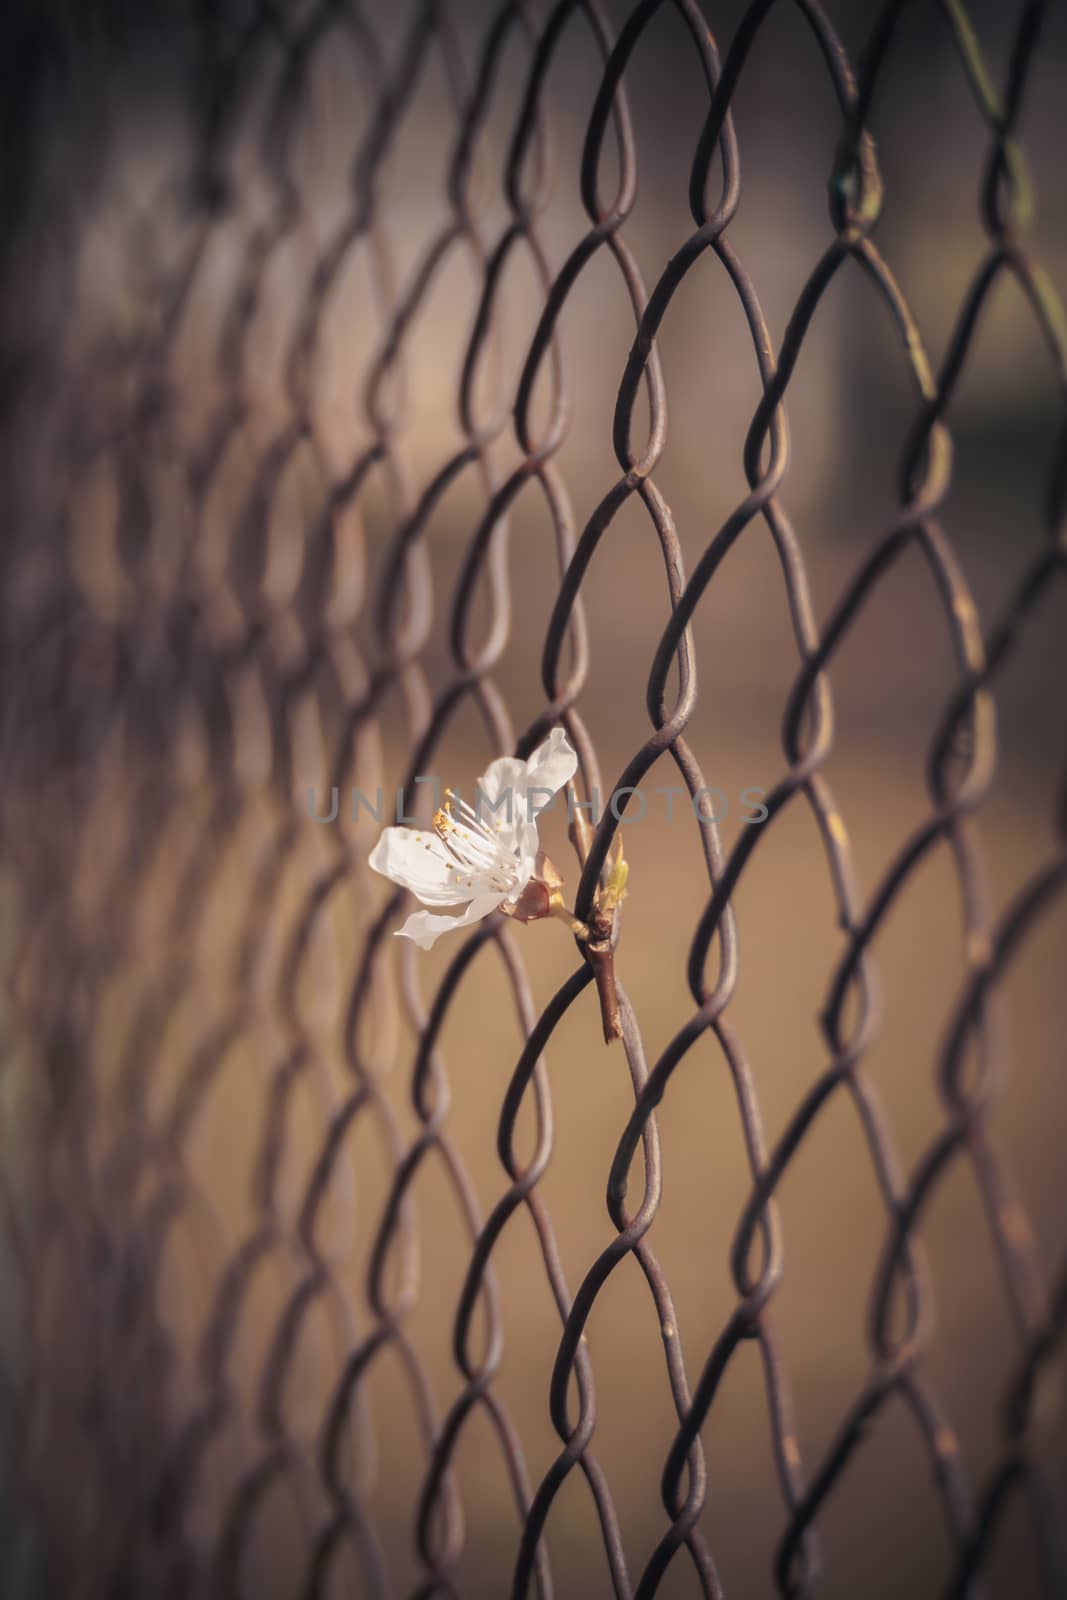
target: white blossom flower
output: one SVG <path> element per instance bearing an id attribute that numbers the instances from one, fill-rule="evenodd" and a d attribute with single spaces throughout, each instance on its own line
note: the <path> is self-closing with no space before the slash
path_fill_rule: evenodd
<path id="1" fill-rule="evenodd" d="M 573 777 L 578 759 L 563 730 L 557 727 L 526 761 L 507 756 L 493 761 L 477 783 L 473 806 L 447 790 L 444 804 L 433 816 L 432 831 L 396 826 L 386 828 L 368 860 L 374 870 L 411 892 L 426 906 L 462 908 L 457 915 L 415 911 L 397 932 L 427 950 L 442 933 L 468 926 L 498 909 L 522 921 L 553 914 L 551 903 L 562 880 L 540 849 L 537 821 L 530 813 L 540 809 Z"/>

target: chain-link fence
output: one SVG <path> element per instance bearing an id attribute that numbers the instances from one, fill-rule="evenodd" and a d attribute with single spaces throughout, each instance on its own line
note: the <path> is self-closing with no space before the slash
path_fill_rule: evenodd
<path id="1" fill-rule="evenodd" d="M 1067 1306 L 1062 1209 L 1063 702 L 1067 329 L 1053 282 L 1067 261 L 1061 170 L 1064 19 L 1046 4 L 791 4 L 237 0 L 172 11 L 23 12 L 8 64 L 3 717 L 5 1592 L 96 1596 L 1067 1595 L 1066 1467 L 1055 1377 Z M 529 754 L 560 724 L 580 756 L 567 806 L 542 820 L 578 920 L 588 920 L 624 837 L 629 893 L 598 957 L 558 925 L 490 917 L 426 952 L 392 936 L 408 906 L 366 864 L 393 797 L 426 825 L 431 777 L 467 786 L 494 756 Z M 598 986 L 614 964 L 622 1043 L 602 1044 Z"/>

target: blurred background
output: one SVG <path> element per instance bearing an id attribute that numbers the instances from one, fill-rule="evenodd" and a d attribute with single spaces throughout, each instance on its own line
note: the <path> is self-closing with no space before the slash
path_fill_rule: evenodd
<path id="1" fill-rule="evenodd" d="M 561 1450 L 548 1396 L 567 1297 L 617 1236 L 604 1196 L 635 1097 L 626 1051 L 603 1045 L 591 986 L 561 1016 L 513 1128 L 519 1169 L 547 1136 L 549 1164 L 490 1245 L 494 1302 L 471 1325 L 475 1366 L 495 1347 L 484 1387 L 460 1371 L 453 1340 L 475 1239 L 511 1190 L 497 1135 L 526 1034 L 580 960 L 562 926 L 491 930 L 463 969 L 428 1057 L 419 1039 L 464 935 L 422 954 L 390 938 L 406 910 L 364 864 L 378 827 L 347 802 L 427 771 L 466 789 L 547 711 L 541 656 L 569 550 L 620 476 L 611 427 L 640 302 L 693 233 L 688 183 L 710 97 L 690 7 L 652 6 L 624 75 L 638 186 L 620 221 L 633 284 L 606 243 L 587 255 L 555 317 L 565 405 L 546 363 L 532 389 L 529 438 L 514 424 L 520 378 L 554 281 L 593 226 L 580 192 L 583 147 L 612 41 L 639 8 L 414 4 L 30 5 L 4 11 L 2 466 L 5 493 L 0 930 L 8 981 L 2 1019 L 6 1594 L 509 1595 L 523 1514 Z M 926 1260 L 921 1368 L 974 1501 L 1004 1460 L 1003 1403 L 1063 1265 L 1063 970 L 1067 909 L 1057 900 L 1033 923 L 997 984 L 995 1090 L 977 1136 L 945 1165 L 915 1230 Z M 869 274 L 846 258 L 817 306 L 784 400 L 792 448 L 779 499 L 794 526 L 817 628 L 900 517 L 899 465 L 921 405 L 907 349 Z M 928 753 L 961 677 L 946 599 L 917 539 L 880 576 L 827 667 L 835 738 L 821 769 L 843 824 L 860 909 L 932 812 Z M 979 202 L 992 139 L 949 5 L 901 6 L 868 117 L 886 192 L 874 235 L 937 372 L 990 246 Z M 814 1479 L 873 1371 L 869 1307 L 890 1224 L 855 1101 L 839 1088 L 816 1115 L 777 1188 L 785 1264 L 769 1303 L 803 1482 Z M 1019 283 L 1003 272 L 983 305 L 945 414 L 954 461 L 937 517 L 987 640 L 1043 548 L 1064 419 L 1064 374 Z M 597 1390 L 593 1454 L 614 1508 L 626 1578 L 613 1577 L 590 1483 L 575 1467 L 552 1499 L 544 1537 L 556 1596 L 713 1593 L 682 1549 L 656 1589 L 637 1586 L 669 1524 L 660 1479 L 678 1424 L 650 1285 L 630 1253 L 594 1297 L 583 1345 Z M 824 842 L 802 794 L 764 828 L 733 895 L 740 964 L 725 1018 L 747 1062 L 768 1151 L 833 1058 L 819 1018 L 848 946 Z M 835 229 L 826 195 L 845 121 L 805 6 L 768 6 L 732 98 L 742 193 L 727 239 L 754 282 L 775 350 Z M 684 734 L 706 778 L 734 800 L 719 830 L 727 853 L 745 832 L 738 796 L 787 776 L 781 723 L 801 658 L 776 545 L 757 515 L 716 570 L 691 623 L 699 698 Z M 936 1073 L 975 956 L 957 860 L 942 838 L 912 870 L 869 946 L 880 1015 L 860 1062 L 906 1182 L 950 1121 Z M 754 1179 L 734 1080 L 710 1031 L 683 1055 L 657 1112 L 663 1190 L 646 1238 L 670 1284 L 678 1345 L 693 1383 L 739 1302 L 729 1254 Z M 651 478 L 673 516 L 686 574 L 748 492 L 742 455 L 762 383 L 737 290 L 709 249 L 674 292 L 657 336 L 670 420 Z M 945 1593 L 960 1551 L 914 1414 L 890 1396 L 816 1513 L 820 1568 L 802 1592 L 844 1599 Z M 1062 849 L 1064 596 L 1051 584 L 995 679 L 996 764 L 977 814 L 989 930 Z M 672 605 L 655 527 L 637 494 L 616 508 L 581 586 L 588 668 L 564 650 L 587 779 L 608 794 L 650 733 L 645 688 Z M 657 802 L 624 833 L 630 876 L 616 960 L 651 1067 L 694 1013 L 686 960 L 710 891 L 696 821 Z M 789 1522 L 758 1342 L 735 1350 L 701 1430 L 708 1484 L 698 1525 L 729 1597 L 783 1593 L 773 1563 Z M 1024 245 L 1055 287 L 1067 274 L 1063 160 L 1067 20 L 1051 7 L 1030 65 L 1017 129 L 1036 203 Z M 1056 1594 L 1025 1495 L 1014 1496 L 985 1553 L 985 1595 Z M 1029 1447 L 1062 1528 L 1067 1456 L 1054 1374 L 1043 1379 Z M 982 2 L 966 11 L 999 94 L 1026 7 Z M 849 59 L 859 63 L 885 7 L 844 0 L 825 9 Z M 704 0 L 699 10 L 724 57 L 749 8 Z M 558 814 L 544 830 L 572 895 L 579 869 Z M 428 1465 L 451 1419 L 450 1484 L 427 1498 Z M 1014 1303 L 997 1245 L 1005 1236 L 1030 1275 Z M 512 159 L 532 82 L 541 133 Z M 620 160 L 609 135 L 598 168 L 601 195 L 614 195 Z M 453 624 L 481 535 L 465 642 Z M 644 783 L 680 784 L 668 752 Z"/>

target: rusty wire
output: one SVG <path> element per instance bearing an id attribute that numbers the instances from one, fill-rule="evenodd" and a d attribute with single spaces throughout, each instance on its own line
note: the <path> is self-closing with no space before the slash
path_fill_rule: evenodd
<path id="1" fill-rule="evenodd" d="M 1060 301 L 1025 243 L 1028 195 L 1016 128 L 1046 6 L 1022 3 L 1005 87 L 994 88 L 962 0 L 939 7 L 989 132 L 979 204 L 987 242 L 938 367 L 874 235 L 885 195 L 869 119 L 905 4 L 888 0 L 854 69 L 822 4 L 797 0 L 839 107 L 840 139 L 829 187 L 833 236 L 805 282 L 777 351 L 730 231 L 742 190 L 732 99 L 774 0 L 753 0 L 722 58 L 697 0 L 673 0 L 706 85 L 707 113 L 688 182 L 692 230 L 649 286 L 626 239 L 639 161 L 626 98 L 626 70 L 665 0 L 639 0 L 614 33 L 598 0 L 511 1 L 487 15 L 470 70 L 452 0 L 419 0 L 390 51 L 373 3 L 205 7 L 198 28 L 199 115 L 190 170 L 169 200 L 176 242 L 150 267 L 153 313 L 119 349 L 106 337 L 84 356 L 104 395 L 97 414 L 57 420 L 47 440 L 59 464 L 48 513 L 12 535 L 6 560 L 7 769 L 19 777 L 3 806 L 21 918 L 10 978 L 11 1030 L 38 1063 L 32 1152 L 4 1172 L 4 1223 L 23 1335 L 12 1360 L 13 1460 L 42 1524 L 57 1520 L 44 1469 L 56 1413 L 89 1404 L 98 1468 L 71 1489 L 79 1576 L 70 1594 L 246 1594 L 245 1551 L 271 1483 L 286 1478 L 308 1509 L 303 1594 L 325 1594 L 342 1547 L 355 1554 L 363 1594 L 395 1592 L 366 1497 L 375 1454 L 363 1380 L 385 1350 L 400 1361 L 425 1449 L 412 1534 L 422 1596 L 456 1595 L 465 1516 L 452 1464 L 469 1418 L 480 1411 L 494 1429 L 519 1517 L 511 1593 L 572 1594 L 549 1558 L 555 1497 L 576 1471 L 592 1495 L 614 1594 L 648 1600 L 678 1561 L 704 1596 L 725 1592 L 701 1516 L 713 1492 L 701 1433 L 732 1357 L 745 1340 L 758 1346 L 783 1513 L 766 1542 L 768 1579 L 783 1596 L 819 1592 L 818 1516 L 870 1423 L 891 1396 L 903 1399 L 930 1461 L 953 1552 L 951 1594 L 978 1595 L 982 1564 L 1013 1494 L 1025 1493 L 1046 1594 L 1067 1594 L 1067 1564 L 1053 1499 L 1029 1442 L 1039 1376 L 1063 1339 L 1067 1291 L 1046 1288 L 1022 1207 L 985 1115 L 1004 1076 L 997 985 L 1067 882 L 1067 789 L 1056 822 L 1059 851 L 994 920 L 975 820 L 997 768 L 996 680 L 1067 567 L 1067 340 Z M 329 781 L 370 791 L 384 779 L 377 732 L 386 707 L 403 704 L 407 803 L 461 708 L 476 708 L 494 752 L 527 754 L 560 722 L 579 752 L 582 796 L 636 788 L 665 756 L 693 796 L 706 780 L 686 733 L 698 692 L 691 625 L 728 551 L 760 525 L 776 547 L 797 653 L 769 819 L 726 852 L 714 820 L 695 821 L 708 889 L 687 962 L 692 1009 L 654 1062 L 623 987 L 623 1044 L 634 1100 L 606 1183 L 612 1242 L 571 1285 L 539 1183 L 554 1149 L 546 1053 L 567 1010 L 595 1004 L 579 946 L 572 976 L 540 1010 L 511 930 L 497 918 L 465 937 L 434 994 L 424 995 L 417 951 L 391 945 L 402 893 L 370 920 L 353 970 L 340 974 L 342 1088 L 321 1066 L 325 1036 L 298 998 L 318 920 L 340 893 L 369 891 L 365 854 L 340 830 L 327 830 L 297 907 L 278 913 L 279 886 L 303 845 L 294 805 L 266 826 L 249 821 L 248 790 L 259 781 L 301 794 L 302 727 L 339 706 Z M 813 316 L 841 272 L 857 273 L 894 321 L 914 389 L 914 420 L 900 459 L 897 512 L 818 624 L 801 541 L 787 515 L 789 387 Z M 835 727 L 828 668 L 882 579 L 911 547 L 923 554 L 942 606 L 958 679 L 928 756 L 928 814 L 862 898 L 825 766 Z M 854 1102 L 884 1206 L 887 1234 L 870 1304 L 869 1373 L 821 1459 L 803 1460 L 773 1308 L 787 1253 L 775 1195 L 813 1123 L 839 1093 Z M 984 628 L 940 509 L 952 482 L 951 405 L 990 295 L 1005 275 L 1017 280 L 1043 338 L 1066 411 L 1045 502 L 1046 545 Z M 821 1012 L 825 1068 L 768 1147 L 755 1078 L 728 1015 L 740 964 L 732 896 L 748 864 L 788 807 L 811 811 L 847 942 Z M 744 445 L 748 491 L 687 572 L 670 508 L 655 479 L 667 438 L 666 385 L 655 341 L 685 276 L 710 252 L 737 294 L 763 390 Z M 303 195 L 290 167 L 312 60 L 343 36 L 373 104 L 351 167 L 351 207 L 313 261 L 287 346 L 284 417 L 260 450 L 223 549 L 208 508 L 250 411 L 246 344 L 268 270 L 302 223 Z M 691 1048 L 709 1035 L 731 1080 L 752 1182 L 730 1256 L 735 1295 L 711 1344 L 685 1343 L 651 1235 L 663 1181 L 656 1111 Z M 921 861 L 939 844 L 950 849 L 963 903 L 965 970 L 936 1074 L 944 1116 L 914 1168 L 906 1172 L 864 1061 L 879 1025 L 871 946 Z M 972 1491 L 954 1430 L 923 1367 L 935 1297 L 918 1242 L 922 1218 L 947 1171 L 971 1166 L 1018 1337 L 1018 1377 L 1004 1404 L 1001 1461 Z M 662 1535 L 635 1571 L 598 1450 L 594 1371 L 584 1331 L 604 1283 L 630 1255 L 642 1269 L 678 1424 L 661 1472 Z M 608 786 L 581 714 L 589 657 L 581 600 L 594 556 L 626 501 L 639 501 L 662 557 L 671 610 L 647 677 L 648 735 Z M 612 437 L 619 473 L 579 531 L 558 457 L 568 426 L 561 319 L 574 284 L 597 254 L 611 259 L 633 311 L 633 344 L 618 387 Z M 500 1192 L 485 1215 L 452 1135 L 441 1036 L 455 996 L 490 946 L 524 1039 L 499 1111 Z M 230 164 L 234 136 L 273 59 L 260 161 L 270 204 L 245 234 L 218 341 L 219 400 L 193 448 L 183 443 L 172 378 L 179 329 L 218 231 L 240 202 Z M 538 1482 L 494 1381 L 504 1353 L 493 1250 L 518 1210 L 532 1221 L 561 1328 L 547 1404 L 560 1450 Z M 465 259 L 481 294 L 457 388 L 463 447 L 418 482 L 405 455 L 405 357 L 444 262 Z M 397 277 L 380 174 L 433 56 L 442 62 L 454 113 L 445 222 L 411 275 Z M 229 1051 L 249 1045 L 267 1066 L 250 1227 L 229 1239 L 186 1159 L 187 1135 Z M 420 1287 L 410 1191 L 429 1160 L 442 1163 L 470 1235 L 470 1256 L 452 1330 L 459 1394 L 442 1412 L 409 1323 Z M 522 494 L 540 494 L 554 533 L 559 586 L 542 653 L 543 710 L 518 731 L 493 677 L 513 624 L 508 515 Z M 377 351 L 360 380 L 365 446 L 341 468 L 320 441 L 311 391 L 331 295 L 357 244 L 372 262 Z M 588 229 L 556 271 L 540 227 L 551 186 L 544 84 L 577 16 L 602 63 L 578 175 Z M 241 1407 L 231 1370 L 250 1284 L 264 1262 L 284 1263 L 286 1287 L 218 1527 L 207 1538 L 188 1515 L 212 1443 Z M 180 1216 L 210 1237 L 221 1261 L 196 1350 L 196 1383 L 179 1417 L 155 1401 L 175 1340 L 154 1298 L 170 1230 Z M 250 866 L 219 1007 L 192 1031 L 165 1115 L 154 1112 L 159 1042 L 187 1002 L 214 881 L 236 840 Z M 136 906 L 157 860 L 175 849 L 183 863 L 115 1072 L 121 1124 L 101 1130 L 92 1038 L 108 983 L 137 952 Z M 175 748 L 129 765 L 123 845 L 84 905 L 69 890 L 97 843 L 89 818 L 104 784 L 93 763 L 112 738 L 150 748 L 159 704 L 183 705 L 195 720 L 191 778 Z M 392 1171 L 364 1284 L 349 1282 L 321 1214 L 348 1170 L 347 1140 L 370 1125 Z M 111 617 L 95 616 L 76 577 L 77 504 L 102 456 L 115 465 L 115 549 L 124 599 Z M 515 255 L 525 254 L 544 296 L 516 391 L 483 401 L 502 276 Z M 290 1430 L 283 1401 L 295 1346 L 314 1307 L 327 1308 L 335 1338 L 328 1401 L 313 1445 Z M 519 43 L 527 64 L 508 149 L 492 156 L 509 215 L 489 233 L 473 186 L 474 156 L 507 49 Z M 476 476 L 484 502 L 452 594 L 434 597 L 425 535 L 436 508 L 462 474 Z M 278 1196 L 292 1095 L 306 1083 L 317 1093 L 322 1137 L 291 1223 Z M 289 572 L 269 517 L 287 472 L 306 455 L 321 494 Z M 384 1086 L 397 1046 L 390 967 L 418 1045 L 408 1071 L 417 1131 L 409 1137 Z M 84 1308 L 84 1342 L 55 1383 L 45 1337 L 57 1277 Z M 373 594 L 350 515 L 374 482 L 388 500 L 388 545 Z M 184 503 L 175 559 L 162 563 L 155 466 L 177 460 Z M 586 918 L 620 821 L 600 815 L 576 895 Z M 449 606 L 450 679 L 432 690 L 423 659 L 435 602 Z M 241 733 L 250 715 L 265 719 L 272 759 L 261 770 Z M 521 1158 L 515 1129 L 532 1102 L 537 1146 Z M 209 806 L 188 816 L 202 774 L 212 779 Z M 546 375 L 552 404 L 539 425 L 533 399 Z M 519 461 L 504 473 L 493 445 L 507 438 Z M 368 611 L 373 648 L 362 652 L 353 625 Z M 59 771 L 46 803 L 19 803 Z M 602 178 L 608 141 L 615 147 L 615 189 Z M 648 436 L 635 433 L 643 393 Z"/>

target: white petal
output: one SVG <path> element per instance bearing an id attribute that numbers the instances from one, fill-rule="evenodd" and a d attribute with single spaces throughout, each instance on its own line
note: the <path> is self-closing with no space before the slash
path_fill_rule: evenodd
<path id="1" fill-rule="evenodd" d="M 507 790 L 513 791 L 525 785 L 526 779 L 527 763 L 513 757 L 501 757 L 492 762 L 478 781 L 478 788 L 488 801 L 495 802 L 501 794 Z M 506 806 L 502 806 L 498 816 L 503 817 L 506 812 Z"/>
<path id="2" fill-rule="evenodd" d="M 467 902 L 475 892 L 455 869 L 437 834 L 412 828 L 391 826 L 385 829 L 369 857 L 369 865 L 376 871 L 414 894 L 427 905 L 455 905 Z"/>
<path id="3" fill-rule="evenodd" d="M 473 805 L 484 797 L 480 809 L 486 823 L 495 830 L 502 848 L 514 851 L 522 861 L 522 887 L 533 872 L 533 861 L 539 847 L 536 816 L 549 800 L 573 775 L 577 766 L 577 757 L 562 728 L 555 728 L 525 763 L 510 756 L 493 761 L 479 780 Z M 491 809 L 503 794 L 508 796 L 496 810 Z M 541 790 L 530 798 L 529 790 Z"/>
<path id="4" fill-rule="evenodd" d="M 526 764 L 514 757 L 503 757 L 493 761 L 479 779 L 469 802 L 496 837 L 502 850 L 515 851 L 518 834 L 526 819 Z"/>
<path id="5" fill-rule="evenodd" d="M 520 892 L 534 874 L 537 854 L 540 848 L 540 843 L 536 819 L 529 821 L 524 816 L 516 830 L 514 846 L 521 860 L 515 892 Z"/>
<path id="6" fill-rule="evenodd" d="M 440 935 L 468 926 L 488 915 L 502 904 L 505 896 L 494 893 L 477 895 L 458 916 L 439 915 L 424 911 L 417 912 L 410 916 L 401 928 L 396 931 L 397 935 L 412 939 L 421 949 L 430 949 Z"/>
<path id="7" fill-rule="evenodd" d="M 526 784 L 529 789 L 537 788 L 555 793 L 573 777 L 577 767 L 577 756 L 561 726 L 552 730 L 547 740 L 533 751 L 526 764 L 527 771 Z"/>

